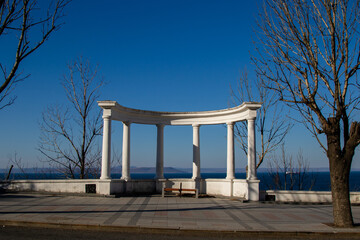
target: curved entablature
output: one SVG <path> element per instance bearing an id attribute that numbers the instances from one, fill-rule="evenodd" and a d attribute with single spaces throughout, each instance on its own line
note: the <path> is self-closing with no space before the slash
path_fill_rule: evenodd
<path id="1" fill-rule="evenodd" d="M 205 125 L 216 124 L 231 123 L 256 118 L 256 110 L 261 107 L 261 103 L 245 102 L 238 106 L 231 108 L 221 110 L 192 112 L 163 112 L 142 110 L 129 108 L 122 106 L 115 101 L 98 101 L 98 105 L 104 110 L 103 117 L 111 117 L 112 120 L 134 123 L 145 124 L 152 124 L 156 125 L 160 124 L 167 125 Z"/>

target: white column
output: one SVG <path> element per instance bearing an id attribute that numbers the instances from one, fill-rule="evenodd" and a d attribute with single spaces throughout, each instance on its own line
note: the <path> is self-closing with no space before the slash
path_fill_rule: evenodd
<path id="1" fill-rule="evenodd" d="M 257 179 L 256 172 L 256 148 L 255 129 L 255 118 L 251 119 L 249 119 L 247 120 L 248 124 L 247 123 L 248 127 L 248 179 L 252 180 L 253 179 Z"/>
<path id="2" fill-rule="evenodd" d="M 227 174 L 226 179 L 234 179 L 235 177 L 235 171 L 234 152 L 234 124 L 232 121 L 231 123 L 227 123 Z"/>
<path id="3" fill-rule="evenodd" d="M 156 179 L 163 179 L 164 177 L 164 150 L 163 146 L 164 142 L 164 125 L 162 124 L 157 124 L 157 146 L 156 165 Z"/>
<path id="4" fill-rule="evenodd" d="M 111 116 L 103 116 L 103 135 L 102 154 L 102 162 L 101 175 L 100 179 L 110 179 L 110 169 L 111 149 Z"/>
<path id="5" fill-rule="evenodd" d="M 200 142 L 199 129 L 200 125 L 196 124 L 194 124 L 193 127 L 193 174 L 192 179 L 197 179 L 201 178 L 200 173 Z"/>
<path id="6" fill-rule="evenodd" d="M 130 179 L 130 123 L 128 122 L 123 122 L 123 139 L 122 158 L 122 175 L 121 179 L 128 180 Z"/>

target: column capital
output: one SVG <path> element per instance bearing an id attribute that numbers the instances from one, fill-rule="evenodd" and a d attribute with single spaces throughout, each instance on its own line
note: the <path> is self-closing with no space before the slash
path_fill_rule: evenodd
<path id="1" fill-rule="evenodd" d="M 156 127 L 160 128 L 164 128 L 165 126 L 166 125 L 162 123 L 158 123 L 157 125 L 156 123 Z"/>
<path id="2" fill-rule="evenodd" d="M 202 125 L 198 124 L 192 124 L 192 127 L 197 128 L 198 128 Z"/>
<path id="3" fill-rule="evenodd" d="M 247 118 L 247 121 L 255 121 L 256 119 L 256 117 L 251 117 Z"/>
<path id="4" fill-rule="evenodd" d="M 123 124 L 128 125 L 132 124 L 131 123 L 130 121 L 123 121 Z"/>
<path id="5" fill-rule="evenodd" d="M 104 115 L 101 117 L 105 120 L 111 120 L 111 115 Z"/>
<path id="6" fill-rule="evenodd" d="M 226 125 L 231 126 L 232 126 L 236 123 L 234 122 L 226 122 Z"/>

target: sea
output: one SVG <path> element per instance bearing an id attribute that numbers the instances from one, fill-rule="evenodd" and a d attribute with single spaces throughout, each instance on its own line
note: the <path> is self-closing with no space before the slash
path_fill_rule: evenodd
<path id="1" fill-rule="evenodd" d="M 299 181 L 294 177 L 293 185 L 291 182 L 291 178 L 288 173 L 286 177 L 286 190 L 301 190 L 324 191 L 330 191 L 330 176 L 329 172 L 310 172 L 303 176 L 303 180 Z M 284 189 L 285 178 L 285 174 L 280 174 L 276 177 L 268 172 L 260 172 L 256 175 L 260 181 L 260 190 L 279 189 Z M 64 179 L 63 174 L 53 173 L 49 174 L 43 173 L 28 173 L 24 174 L 20 173 L 12 173 L 9 179 Z M 360 171 L 354 171 L 350 173 L 350 191 L 360 191 Z M 155 179 L 155 174 L 153 173 L 131 173 L 131 179 Z M 192 173 L 165 173 L 164 178 L 192 178 Z M 226 177 L 226 173 L 202 173 L 201 178 L 208 178 L 223 179 Z M 236 173 L 235 176 L 238 179 L 246 179 L 246 173 Z M 111 175 L 112 180 L 121 178 L 121 173 L 115 173 Z"/>

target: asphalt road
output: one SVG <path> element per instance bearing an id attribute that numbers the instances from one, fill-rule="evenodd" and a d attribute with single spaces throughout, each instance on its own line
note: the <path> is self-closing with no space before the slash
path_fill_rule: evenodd
<path id="1" fill-rule="evenodd" d="M 45 239 L 58 240 L 76 240 L 80 239 L 109 240 L 140 240 L 144 239 L 149 240 L 163 240 L 167 239 L 176 240 L 212 239 L 221 239 L 225 240 L 230 239 L 309 239 L 356 239 L 355 236 L 347 235 L 328 234 L 322 235 L 309 233 L 300 235 L 292 234 L 264 233 L 252 233 L 236 232 L 237 233 L 226 232 L 187 231 L 167 230 L 155 229 L 140 229 L 136 228 L 130 229 L 125 229 L 121 228 L 115 229 L 79 229 L 52 227 L 39 227 L 17 226 L 0 226 L 0 240 L 27 240 L 32 239 L 41 240 Z"/>

